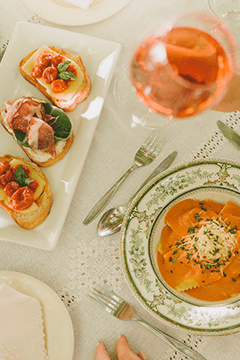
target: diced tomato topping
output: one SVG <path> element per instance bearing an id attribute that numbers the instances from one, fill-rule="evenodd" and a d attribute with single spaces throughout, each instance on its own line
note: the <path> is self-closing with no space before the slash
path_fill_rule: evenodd
<path id="1" fill-rule="evenodd" d="M 5 160 L 4 160 L 0 162 L 0 175 L 3 175 L 10 167 L 9 162 L 8 162 Z"/>
<path id="2" fill-rule="evenodd" d="M 0 176 L 0 188 L 4 189 L 4 193 L 9 197 L 9 207 L 15 210 L 23 210 L 31 206 L 34 200 L 34 193 L 40 184 L 35 180 L 31 181 L 28 186 L 19 187 L 21 186 L 14 180 L 16 171 L 19 166 L 24 170 L 25 176 L 27 179 L 30 175 L 30 171 L 27 166 L 20 164 L 14 166 L 14 167 L 10 168 L 9 162 L 5 161 L 0 161 L 0 168 L 1 172 L 5 171 Z"/>
<path id="3" fill-rule="evenodd" d="M 4 192 L 7 196 L 11 197 L 20 187 L 20 186 L 17 182 L 13 181 L 9 182 L 4 188 Z"/>
<path id="4" fill-rule="evenodd" d="M 67 71 L 71 72 L 74 76 L 77 76 L 77 70 L 74 64 L 69 64 L 68 69 L 67 67 Z"/>
<path id="5" fill-rule="evenodd" d="M 9 205 L 13 210 L 17 210 L 19 211 L 24 210 L 30 207 L 32 204 L 34 200 L 34 195 L 32 190 L 26 186 L 25 187 L 21 187 L 16 191 L 14 193 L 10 198 L 9 201 Z"/>
<path id="6" fill-rule="evenodd" d="M 10 169 L 6 171 L 5 175 L 7 183 L 11 181 L 13 178 L 13 174 L 11 170 L 12 169 Z"/>
<path id="7" fill-rule="evenodd" d="M 30 183 L 28 186 L 33 192 L 35 192 L 39 185 L 37 181 L 35 180 L 34 180 L 31 182 Z"/>
<path id="8" fill-rule="evenodd" d="M 38 63 L 42 65 L 47 66 L 51 65 L 51 61 L 53 58 L 53 57 L 52 53 L 45 51 L 43 53 L 39 55 L 37 59 Z"/>
<path id="9" fill-rule="evenodd" d="M 6 181 L 5 174 L 4 174 L 0 176 L 0 188 L 3 189 L 4 189 L 5 185 L 6 187 L 7 182 Z"/>
<path id="10" fill-rule="evenodd" d="M 42 77 L 42 74 L 44 70 L 46 67 L 47 66 L 43 65 L 37 64 L 39 65 L 34 65 L 31 72 L 31 76 L 34 78 L 38 78 Z"/>
<path id="11" fill-rule="evenodd" d="M 51 87 L 52 91 L 56 93 L 60 93 L 64 91 L 67 87 L 67 83 L 66 81 L 61 79 L 56 79 L 58 80 L 54 80 L 51 84 Z"/>
<path id="12" fill-rule="evenodd" d="M 43 72 L 42 75 L 43 80 L 48 84 L 50 84 L 56 79 L 57 79 L 58 74 L 58 70 L 54 67 L 52 66 L 47 67 Z"/>
<path id="13" fill-rule="evenodd" d="M 1 188 L 4 188 L 13 178 L 13 174 L 11 170 L 10 169 L 6 171 L 6 173 L 0 176 L 0 184 Z"/>
<path id="14" fill-rule="evenodd" d="M 67 61 L 67 60 L 64 56 L 60 55 L 58 55 L 54 57 L 53 58 L 51 61 L 51 65 L 57 68 L 60 63 Z"/>

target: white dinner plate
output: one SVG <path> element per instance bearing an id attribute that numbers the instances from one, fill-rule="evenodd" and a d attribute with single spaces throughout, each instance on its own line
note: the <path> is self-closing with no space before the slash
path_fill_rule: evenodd
<path id="1" fill-rule="evenodd" d="M 144 307 L 158 318 L 166 320 L 171 324 L 197 333 L 208 335 L 221 335 L 233 333 L 240 330 L 240 296 L 221 302 L 209 302 L 197 300 L 185 294 L 181 294 L 169 287 L 162 278 L 157 263 L 157 248 L 164 223 L 164 218 L 166 213 L 172 205 L 186 198 L 201 200 L 208 198 L 224 204 L 228 200 L 240 206 L 240 165 L 223 161 L 211 161 L 194 163 L 177 167 L 148 183 L 136 197 L 128 208 L 121 232 L 121 237 L 123 256 L 123 265 L 126 278 L 133 292 Z"/>
<path id="2" fill-rule="evenodd" d="M 23 0 L 26 6 L 33 12 L 39 16 L 50 22 L 63 25 L 76 26 L 80 25 L 84 25 L 94 23 L 105 19 L 113 15 L 125 7 L 130 0 L 94 0 L 89 7 L 88 10 L 84 10 L 76 6 L 64 1 L 58 0 Z"/>
<path id="3" fill-rule="evenodd" d="M 42 307 L 43 321 L 44 329 L 46 336 L 46 345 L 49 360 L 72 360 L 74 349 L 74 334 L 71 319 L 65 306 L 56 293 L 48 286 L 44 283 L 28 275 L 22 273 L 6 271 L 0 271 L 0 285 L 4 283 L 10 286 L 14 289 L 24 294 L 35 298 L 39 300 Z"/>
<path id="4" fill-rule="evenodd" d="M 57 163 L 50 167 L 42 169 L 50 184 L 53 194 L 53 204 L 50 213 L 45 221 L 39 226 L 31 230 L 26 230 L 19 227 L 4 210 L 0 209 L 0 239 L 12 241 L 26 245 L 48 250 L 53 250 L 57 243 L 84 163 L 99 119 L 105 98 L 121 48 L 120 44 L 88 36 L 30 23 L 20 22 L 16 26 L 0 66 L 0 84 L 4 84 L 4 91 L 0 91 L 0 108 L 4 105 L 5 99 L 13 100 L 22 96 L 31 96 L 48 101 L 40 91 L 23 78 L 18 67 L 20 60 L 33 50 L 45 45 L 64 49 L 75 55 L 80 55 L 88 71 L 92 86 L 88 99 L 78 105 L 74 111 L 67 113 L 73 124 L 74 141 L 67 155 Z M 0 125 L 0 156 L 7 154 L 27 158 L 25 153 L 5 130 Z"/>

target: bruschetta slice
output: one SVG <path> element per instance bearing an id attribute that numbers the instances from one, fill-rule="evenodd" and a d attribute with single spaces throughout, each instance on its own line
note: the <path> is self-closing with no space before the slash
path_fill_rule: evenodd
<path id="1" fill-rule="evenodd" d="M 53 197 L 49 182 L 46 177 L 37 165 L 28 160 L 8 154 L 0 157 L 0 207 L 6 211 L 18 225 L 25 229 L 32 229 L 40 225 L 47 217 L 50 211 L 52 205 Z"/>
<path id="2" fill-rule="evenodd" d="M 80 56 L 74 56 L 70 53 L 62 49 L 59 49 L 53 46 L 49 47 L 45 45 L 33 51 L 21 60 L 19 65 L 20 71 L 24 78 L 39 89 L 42 93 L 58 107 L 66 111 L 73 111 L 79 103 L 83 102 L 88 96 L 90 91 L 91 85 L 90 79 L 87 71 Z"/>
<path id="3" fill-rule="evenodd" d="M 31 160 L 41 166 L 45 167 L 50 166 L 62 159 L 68 152 L 74 139 L 72 128 L 72 123 L 64 111 L 44 101 L 29 97 L 22 97 L 12 101 L 6 100 L 4 105 L 0 110 L 0 120 L 2 125 L 25 152 Z"/>

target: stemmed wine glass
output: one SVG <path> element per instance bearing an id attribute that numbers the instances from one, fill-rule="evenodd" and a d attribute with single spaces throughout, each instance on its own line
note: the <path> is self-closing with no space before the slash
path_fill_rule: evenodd
<path id="1" fill-rule="evenodd" d="M 175 119 L 185 119 L 199 114 L 211 108 L 219 102 L 226 92 L 236 66 L 237 54 L 236 40 L 226 24 L 216 16 L 206 13 L 195 13 L 172 19 L 159 27 L 144 39 L 135 52 L 130 64 L 117 78 L 115 85 L 115 96 L 122 110 L 124 107 L 131 113 L 127 115 L 131 120 L 133 125 L 139 125 L 155 128 L 169 124 Z"/>
<path id="2" fill-rule="evenodd" d="M 240 0 L 208 0 L 208 4 L 209 8 L 212 13 L 220 18 L 228 24 L 232 32 L 236 38 L 236 40 L 238 44 L 238 58 L 240 61 Z"/>

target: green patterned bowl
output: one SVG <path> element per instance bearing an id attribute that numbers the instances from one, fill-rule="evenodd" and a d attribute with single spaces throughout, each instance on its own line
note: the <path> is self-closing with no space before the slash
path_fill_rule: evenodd
<path id="1" fill-rule="evenodd" d="M 129 206 L 121 231 L 121 242 L 123 266 L 127 281 L 131 289 L 143 306 L 155 316 L 183 329 L 209 335 L 222 335 L 237 332 L 240 328 L 240 296 L 221 302 L 206 302 L 195 299 L 185 294 L 181 295 L 168 286 L 163 280 L 157 266 L 157 247 L 164 222 L 164 217 L 169 208 L 177 202 L 187 198 L 193 198 L 200 200 L 207 198 L 223 203 L 229 200 L 240 206 L 240 165 L 220 160 L 197 162 L 177 167 L 155 178 L 142 189 Z"/>

